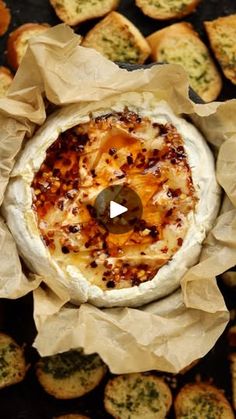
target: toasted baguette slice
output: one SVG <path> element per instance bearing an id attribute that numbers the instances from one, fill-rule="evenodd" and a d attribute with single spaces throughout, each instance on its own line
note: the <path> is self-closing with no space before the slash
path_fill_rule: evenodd
<path id="1" fill-rule="evenodd" d="M 0 66 L 0 98 L 5 96 L 11 84 L 13 79 L 13 75 L 12 74 L 8 68 L 2 66 L 1 68 Z"/>
<path id="2" fill-rule="evenodd" d="M 49 0 L 54 9 L 58 17 L 63 21 L 69 25 L 74 26 L 78 24 L 87 20 L 104 16 L 110 12 L 118 7 L 120 0 L 84 0 L 80 1 L 76 0 Z"/>
<path id="3" fill-rule="evenodd" d="M 164 381 L 154 375 L 145 375 L 141 373 L 135 373 L 133 374 L 127 374 L 118 376 L 108 381 L 105 389 L 104 402 L 105 408 L 107 412 L 117 419 L 138 419 L 142 418 L 149 419 L 164 419 L 169 411 L 172 401 L 172 397 L 170 389 Z"/>
<path id="4" fill-rule="evenodd" d="M 201 0 L 135 0 L 138 7 L 142 10 L 144 14 L 152 18 L 159 20 L 166 20 L 174 18 L 181 18 L 189 14 L 195 10 Z"/>
<path id="5" fill-rule="evenodd" d="M 110 60 L 114 61 L 143 64 L 149 55 L 150 53 L 150 48 L 146 40 L 135 26 L 127 19 L 122 15 L 116 12 L 111 12 L 90 31 L 85 37 L 82 43 L 83 46 L 96 49 L 98 51 Z"/>
<path id="6" fill-rule="evenodd" d="M 4 2 L 0 0 L 0 36 L 4 35 L 7 31 L 11 20 L 11 15 L 10 11 L 7 7 L 5 3 L 6 2 Z"/>
<path id="7" fill-rule="evenodd" d="M 46 392 L 59 399 L 71 399 L 82 396 L 95 388 L 100 383 L 106 372 L 106 367 L 99 356 L 95 354 L 89 355 L 84 355 L 81 350 L 73 350 L 49 357 L 40 358 L 42 359 L 36 364 L 36 374 L 40 383 Z"/>
<path id="8" fill-rule="evenodd" d="M 231 16 L 220 17 L 217 19 L 210 22 L 204 22 L 207 34 L 213 51 L 216 57 L 219 62 L 225 76 L 234 84 L 236 84 L 236 14 Z"/>
<path id="9" fill-rule="evenodd" d="M 234 415 L 233 411 L 229 403 L 221 391 L 217 388 L 209 384 L 205 383 L 197 383 L 195 384 L 188 384 L 183 387 L 178 394 L 174 404 L 175 407 L 176 419 L 191 419 L 195 418 L 200 419 L 204 419 L 208 418 L 215 419 L 233 419 Z"/>
<path id="10" fill-rule="evenodd" d="M 207 48 L 193 28 L 191 24 L 184 22 L 174 24 L 154 33 L 147 37 L 148 42 L 151 47 L 151 56 L 154 61 L 178 64 L 182 65 L 184 67 L 188 74 L 191 86 L 195 91 L 204 101 L 208 102 L 216 99 L 220 92 L 222 87 L 222 81 Z"/>
<path id="11" fill-rule="evenodd" d="M 8 62 L 12 69 L 17 70 L 24 55 L 28 46 L 28 42 L 31 37 L 36 36 L 42 33 L 48 29 L 50 25 L 46 24 L 27 23 L 19 27 L 9 35 L 7 46 L 7 58 Z"/>
<path id="12" fill-rule="evenodd" d="M 221 67 L 226 78 L 228 78 L 234 84 L 236 84 L 236 14 L 223 17 L 219 18 L 213 21 L 208 22 L 204 22 L 205 27 L 210 41 L 211 46 L 216 57 Z"/>
<path id="13" fill-rule="evenodd" d="M 9 336 L 0 332 L 0 389 L 20 382 L 24 379 L 27 370 L 24 356 L 22 348 L 16 344 L 16 342 Z"/>
<path id="14" fill-rule="evenodd" d="M 232 353 L 230 356 L 231 366 L 232 386 L 232 392 L 233 404 L 235 411 L 236 409 L 236 353 Z"/>
<path id="15" fill-rule="evenodd" d="M 56 419 L 89 419 L 89 417 L 87 416 L 82 415 L 78 414 L 68 414 L 61 416 L 53 418 Z"/>

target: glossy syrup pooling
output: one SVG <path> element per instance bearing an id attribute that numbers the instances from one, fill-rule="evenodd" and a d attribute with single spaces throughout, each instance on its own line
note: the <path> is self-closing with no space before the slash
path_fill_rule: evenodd
<path id="1" fill-rule="evenodd" d="M 127 109 L 123 112 L 114 113 L 91 119 L 88 123 L 79 125 L 62 133 L 47 151 L 45 160 L 36 174 L 32 183 L 33 208 L 37 215 L 38 223 L 42 239 L 59 266 L 71 265 L 75 269 L 79 269 L 87 280 L 105 290 L 131 287 L 152 279 L 160 268 L 169 261 L 181 246 L 189 226 L 188 215 L 194 210 L 197 200 L 182 137 L 170 123 L 165 125 L 151 122 L 147 117 L 141 117 Z M 101 227 L 96 220 L 93 206 L 98 193 L 109 186 L 117 184 L 125 185 L 133 189 L 140 197 L 143 205 L 143 213 L 142 218 L 132 231 L 122 234 L 111 234 Z"/>

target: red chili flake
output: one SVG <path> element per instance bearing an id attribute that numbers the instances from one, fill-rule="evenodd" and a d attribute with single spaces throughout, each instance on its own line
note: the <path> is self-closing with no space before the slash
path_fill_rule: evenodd
<path id="1" fill-rule="evenodd" d="M 167 216 L 165 217 L 168 217 L 172 215 L 173 211 L 172 207 L 171 209 L 168 210 L 165 215 Z"/>
<path id="2" fill-rule="evenodd" d="M 117 151 L 117 149 L 115 148 L 110 148 L 109 151 L 109 155 L 113 156 Z"/>
<path id="3" fill-rule="evenodd" d="M 78 214 L 79 210 L 79 208 L 78 207 L 74 207 L 73 209 L 72 207 L 72 213 L 74 216 Z"/>
<path id="4" fill-rule="evenodd" d="M 161 249 L 162 253 L 167 253 L 168 251 L 168 247 L 166 246 Z"/>
<path id="5" fill-rule="evenodd" d="M 70 227 L 68 228 L 70 233 L 76 233 L 80 231 L 80 227 L 75 225 L 70 225 L 72 226 L 68 226 Z"/>
<path id="6" fill-rule="evenodd" d="M 177 197 L 181 194 L 181 190 L 180 188 L 176 189 L 169 188 L 168 193 L 167 191 L 167 196 L 169 197 L 173 197 L 173 198 Z"/>
<path id="7" fill-rule="evenodd" d="M 146 255 L 146 253 L 142 251 L 139 253 L 142 255 Z"/>
<path id="8" fill-rule="evenodd" d="M 64 208 L 64 201 L 63 200 L 59 200 L 57 204 L 58 207 L 62 212 Z"/>
<path id="9" fill-rule="evenodd" d="M 91 174 L 93 178 L 97 176 L 95 170 L 96 169 L 91 169 Z"/>
<path id="10" fill-rule="evenodd" d="M 181 246 L 183 242 L 183 239 L 182 238 L 178 238 L 178 241 L 177 239 L 178 246 Z"/>
<path id="11" fill-rule="evenodd" d="M 92 268 L 96 268 L 98 266 L 96 262 L 97 261 L 94 261 L 90 263 L 90 265 Z"/>
<path id="12" fill-rule="evenodd" d="M 127 156 L 127 162 L 130 166 L 131 165 L 133 164 L 133 160 L 132 156 L 128 155 L 130 156 Z"/>
<path id="13" fill-rule="evenodd" d="M 74 198 L 74 194 L 75 195 L 73 190 L 66 192 L 65 197 L 71 200 Z"/>
<path id="14" fill-rule="evenodd" d="M 62 252 L 62 253 L 66 254 L 70 253 L 70 251 L 67 246 L 62 246 L 61 250 Z"/>
<path id="15" fill-rule="evenodd" d="M 154 238 L 156 238 L 159 234 L 159 233 L 156 226 L 152 226 L 150 229 L 150 231 L 149 235 Z"/>
<path id="16" fill-rule="evenodd" d="M 156 165 L 157 161 L 157 159 L 151 158 L 149 158 L 148 161 L 148 167 L 150 168 Z"/>
<path id="17" fill-rule="evenodd" d="M 135 276 L 135 278 L 134 276 L 131 280 L 132 282 L 132 286 L 136 286 L 140 285 L 141 282 L 139 278 Z"/>
<path id="18" fill-rule="evenodd" d="M 111 280 L 109 281 L 108 281 L 106 285 L 108 289 L 109 288 L 114 288 L 115 286 L 115 282 Z"/>

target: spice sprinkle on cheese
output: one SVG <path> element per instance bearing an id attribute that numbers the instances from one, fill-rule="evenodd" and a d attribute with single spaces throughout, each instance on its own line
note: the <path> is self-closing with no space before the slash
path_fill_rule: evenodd
<path id="1" fill-rule="evenodd" d="M 45 159 L 35 176 L 32 184 L 33 200 L 33 208 L 37 215 L 39 229 L 44 242 L 57 262 L 77 265 L 90 282 L 105 290 L 131 287 L 152 279 L 160 268 L 167 263 L 182 245 L 188 226 L 188 213 L 194 210 L 197 200 L 186 153 L 182 137 L 171 123 L 161 124 L 152 122 L 148 117 L 142 117 L 126 108 L 123 112 L 116 112 L 91 119 L 88 123 L 80 124 L 60 134 L 57 140 L 48 148 Z M 134 230 L 125 234 L 115 235 L 108 232 L 100 226 L 94 213 L 94 201 L 98 192 L 113 184 L 122 184 L 130 187 L 139 195 L 143 204 L 143 218 L 134 226 Z M 150 250 L 154 245 L 157 257 L 153 260 Z"/>

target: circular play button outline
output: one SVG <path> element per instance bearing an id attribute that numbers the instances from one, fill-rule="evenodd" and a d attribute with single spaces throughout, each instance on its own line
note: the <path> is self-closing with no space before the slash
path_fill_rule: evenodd
<path id="1" fill-rule="evenodd" d="M 135 191 L 126 185 L 111 185 L 100 192 L 96 198 L 94 205 L 94 215 L 98 223 L 109 232 L 115 234 L 123 234 L 133 230 L 135 226 L 140 220 L 142 216 L 143 210 L 141 199 Z"/>

